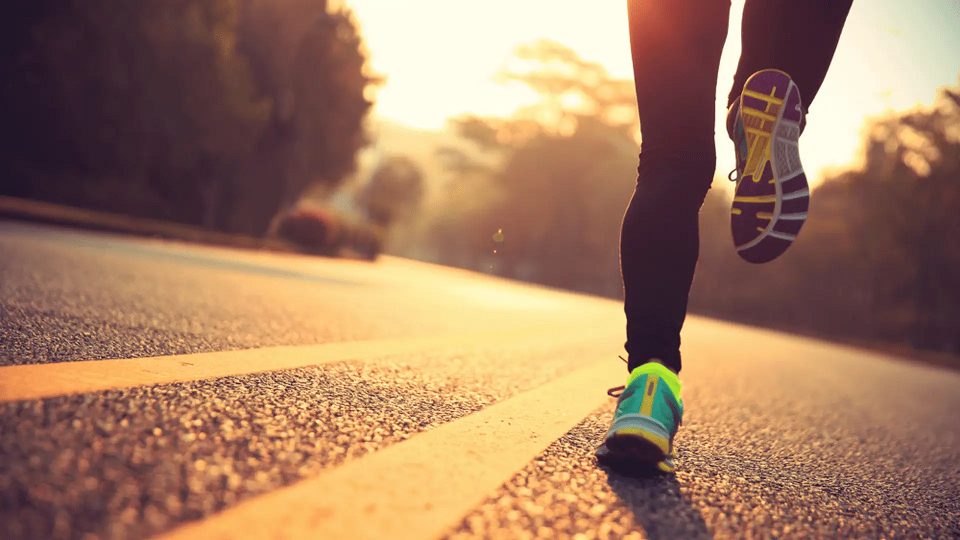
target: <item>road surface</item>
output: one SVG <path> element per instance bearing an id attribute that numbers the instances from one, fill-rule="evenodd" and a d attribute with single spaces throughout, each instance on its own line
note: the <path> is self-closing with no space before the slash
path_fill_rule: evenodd
<path id="1" fill-rule="evenodd" d="M 461 539 L 474 538 L 959 538 L 960 528 L 960 374 L 853 349 L 695 317 L 688 320 L 683 344 L 686 416 L 678 438 L 679 468 L 675 477 L 628 478 L 595 465 L 593 453 L 614 408 L 605 388 L 623 383 L 623 317 L 620 304 L 389 257 L 371 263 L 230 250 L 0 222 L 0 539 L 358 538 Z"/>

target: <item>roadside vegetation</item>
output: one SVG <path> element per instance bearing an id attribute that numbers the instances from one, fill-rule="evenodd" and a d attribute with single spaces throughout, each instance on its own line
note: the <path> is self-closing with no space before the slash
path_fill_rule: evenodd
<path id="1" fill-rule="evenodd" d="M 378 81 L 363 68 L 366 60 L 355 22 L 347 9 L 330 10 L 325 0 L 84 0 L 13 0 L 5 4 L 0 22 L 0 63 L 4 84 L 0 89 L 0 128 L 5 143 L 0 147 L 0 194 L 195 225 L 230 233 L 263 235 L 277 214 L 292 206 L 308 187 L 318 184 L 336 186 L 355 170 L 355 155 L 367 142 L 362 122 L 370 107 L 369 91 Z"/>

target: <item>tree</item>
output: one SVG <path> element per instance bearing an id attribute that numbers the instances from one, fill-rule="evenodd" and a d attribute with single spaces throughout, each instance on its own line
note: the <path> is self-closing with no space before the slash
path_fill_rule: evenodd
<path id="1" fill-rule="evenodd" d="M 372 79 L 363 72 L 365 60 L 356 27 L 348 11 L 328 12 L 325 0 L 73 0 L 10 0 L 0 23 L 0 71 L 5 77 L 0 92 L 4 146 L 0 147 L 0 192 L 111 211 L 173 220 L 235 232 L 262 234 L 273 216 L 297 200 L 306 186 L 317 181 L 334 185 L 353 169 L 356 150 L 365 144 L 362 121 L 370 105 L 364 94 Z"/>
<path id="2" fill-rule="evenodd" d="M 515 63 L 499 75 L 501 80 L 523 82 L 542 96 L 536 105 L 519 110 L 512 118 L 461 118 L 455 123 L 460 135 L 473 142 L 481 152 L 496 157 L 494 168 L 453 149 L 443 149 L 440 157 L 457 176 L 448 190 L 447 215 L 438 216 L 432 238 L 443 246 L 449 263 L 459 264 L 550 285 L 614 296 L 620 294 L 618 231 L 624 209 L 634 186 L 637 148 L 634 138 L 637 123 L 632 82 L 612 79 L 602 67 L 579 58 L 572 50 L 553 42 L 543 41 L 518 49 Z"/>
<path id="3" fill-rule="evenodd" d="M 3 120 L 0 127 L 0 193 L 15 196 L 28 196 L 31 190 L 30 181 L 17 171 L 21 162 L 29 160 L 27 156 L 36 151 L 30 147 L 36 137 L 34 133 L 36 124 L 47 125 L 55 121 L 56 116 L 51 107 L 41 105 L 53 97 L 49 86 L 43 82 L 37 55 L 29 46 L 33 29 L 52 14 L 67 8 L 69 0 L 11 0 L 0 5 L 0 82 L 0 116 Z M 60 157 L 55 150 L 49 160 L 54 167 L 59 165 Z"/>
<path id="4" fill-rule="evenodd" d="M 960 242 L 960 152 L 960 87 L 941 89 L 935 107 L 910 111 L 876 122 L 869 131 L 865 147 L 865 164 L 862 169 L 848 174 L 844 179 L 862 212 L 856 224 L 864 245 L 864 252 L 873 270 L 872 280 L 875 310 L 882 328 L 890 328 L 907 313 L 909 340 L 915 347 L 960 350 Z"/>
<path id="5" fill-rule="evenodd" d="M 110 210 L 131 212 L 188 222 L 199 222 L 203 204 L 197 187 L 207 180 L 209 167 L 239 159 L 251 150 L 254 139 L 266 120 L 265 109 L 253 96 L 243 61 L 232 47 L 238 7 L 236 0 L 197 0 L 124 2 L 119 0 L 89 0 L 85 2 L 62 2 L 35 17 L 19 42 L 11 43 L 7 58 L 20 59 L 5 69 L 12 77 L 3 101 L 12 121 L 4 126 L 6 138 L 18 143 L 5 149 L 4 167 L 27 188 L 18 194 Z"/>
<path id="6" fill-rule="evenodd" d="M 246 165 L 243 188 L 251 202 L 266 202 L 248 207 L 237 213 L 246 222 L 234 224 L 243 231 L 261 233 L 278 212 L 293 205 L 310 184 L 319 183 L 334 187 L 354 170 L 356 152 L 367 143 L 362 123 L 371 103 L 366 97 L 367 88 L 378 80 L 366 73 L 364 67 L 366 60 L 352 13 L 345 9 L 328 13 L 327 0 L 244 0 L 239 47 L 250 63 L 258 93 L 271 101 L 270 123 L 258 141 L 257 151 Z"/>
<path id="7" fill-rule="evenodd" d="M 398 220 L 410 219 L 417 210 L 423 196 L 423 174 L 421 168 L 410 158 L 399 156 L 392 156 L 386 158 L 379 164 L 361 193 L 359 203 L 364 210 L 368 220 L 377 225 L 386 227 Z"/>

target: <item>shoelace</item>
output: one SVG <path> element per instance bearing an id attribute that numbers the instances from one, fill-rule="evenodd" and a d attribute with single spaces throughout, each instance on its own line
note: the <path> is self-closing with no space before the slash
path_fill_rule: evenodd
<path id="1" fill-rule="evenodd" d="M 728 179 L 732 182 L 737 182 L 739 179 L 738 169 L 734 168 L 736 169 L 734 169 L 728 173 Z"/>
<path id="2" fill-rule="evenodd" d="M 611 397 L 618 398 L 622 393 L 625 389 L 625 384 L 620 386 L 612 387 L 607 390 L 607 394 Z M 621 356 L 617 356 L 626 363 L 629 363 L 628 360 Z"/>

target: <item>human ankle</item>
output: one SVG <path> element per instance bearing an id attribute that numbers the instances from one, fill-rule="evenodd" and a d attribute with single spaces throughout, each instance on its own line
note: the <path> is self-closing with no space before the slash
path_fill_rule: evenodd
<path id="1" fill-rule="evenodd" d="M 671 366 L 666 363 L 662 360 L 655 358 L 650 359 L 644 363 L 656 363 L 661 365 L 665 367 L 673 373 L 675 374 L 673 375 L 678 375 L 678 371 Z"/>
<path id="2" fill-rule="evenodd" d="M 646 375 L 656 375 L 662 378 L 671 389 L 675 397 L 680 398 L 683 384 L 675 370 L 671 367 L 659 359 L 654 358 L 647 361 L 633 369 L 627 380 L 626 387 L 639 377 Z"/>

